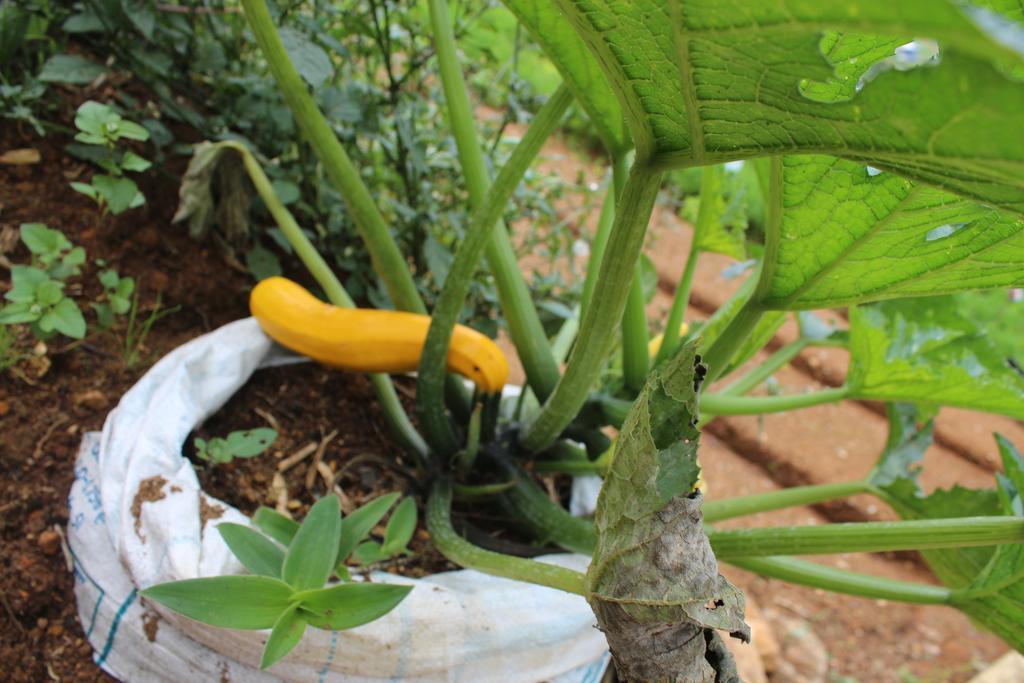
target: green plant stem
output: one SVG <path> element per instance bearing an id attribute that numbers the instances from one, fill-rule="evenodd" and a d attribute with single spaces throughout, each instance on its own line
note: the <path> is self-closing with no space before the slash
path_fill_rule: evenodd
<path id="1" fill-rule="evenodd" d="M 702 355 L 702 360 L 708 369 L 704 384 L 709 385 L 719 377 L 728 366 L 730 361 L 743 342 L 749 337 L 762 317 L 764 310 L 753 297 L 745 302 L 722 332 Z"/>
<path id="2" fill-rule="evenodd" d="M 716 556 L 723 561 L 741 557 L 863 552 L 874 552 L 984 546 L 1024 542 L 1024 519 L 1005 517 L 964 517 L 964 518 L 830 524 L 815 526 L 782 527 L 709 532 L 708 536 Z"/>
<path id="3" fill-rule="evenodd" d="M 552 501 L 544 491 L 518 466 L 505 460 L 496 460 L 500 477 L 504 480 L 514 480 L 516 485 L 502 495 L 501 501 L 516 518 L 520 519 L 535 533 L 568 550 L 588 555 L 593 553 L 596 542 L 596 536 L 593 524 L 583 519 L 574 517 L 560 505 Z"/>
<path id="4" fill-rule="evenodd" d="M 657 365 L 666 360 L 678 346 L 680 338 L 679 329 L 681 327 L 689 300 L 699 255 L 695 242 L 691 247 L 682 277 L 677 287 L 663 334 L 662 342 L 653 364 Z"/>
<path id="5" fill-rule="evenodd" d="M 559 380 L 559 369 L 554 360 L 527 285 L 518 266 L 515 252 L 504 224 L 500 222 L 486 245 L 486 257 L 495 282 L 501 306 L 509 327 L 509 333 L 523 365 L 529 384 L 542 401 L 548 397 Z M 456 53 L 454 38 L 446 0 L 428 0 L 433 37 L 445 99 L 471 206 L 474 211 L 484 204 L 490 180 L 485 161 L 476 133 L 471 106 Z"/>
<path id="6" fill-rule="evenodd" d="M 645 304 L 639 263 L 638 262 L 631 282 L 622 322 L 622 364 L 624 385 L 632 392 L 638 393 L 642 388 L 648 372 L 650 361 L 648 347 L 649 340 L 645 310 Z"/>
<path id="7" fill-rule="evenodd" d="M 254 186 L 265 205 L 300 260 L 324 291 L 329 301 L 334 305 L 345 308 L 353 308 L 355 304 L 334 273 L 303 232 L 290 212 L 277 196 L 270 182 L 259 163 L 244 145 L 231 141 L 216 143 L 224 148 L 233 150 L 240 154 Z M 423 463 L 428 453 L 427 444 L 412 424 L 401 403 L 389 375 L 382 373 L 371 373 L 370 377 L 390 430 L 395 437 Z"/>
<path id="8" fill-rule="evenodd" d="M 754 330 L 765 310 L 761 303 L 773 279 L 776 258 L 781 238 L 783 189 L 782 184 L 782 158 L 777 156 L 770 159 L 769 176 L 769 188 L 765 209 L 765 248 L 755 290 L 720 335 L 702 355 L 708 371 L 704 381 L 709 385 L 721 376 L 738 349 Z"/>
<path id="9" fill-rule="evenodd" d="M 274 78 L 300 129 L 321 161 L 328 176 L 341 195 L 372 258 L 375 271 L 383 282 L 395 306 L 406 311 L 425 313 L 426 309 L 419 295 L 409 269 L 371 195 L 358 172 L 313 99 L 287 54 L 264 0 L 242 0 L 245 16 Z"/>
<path id="10" fill-rule="evenodd" d="M 435 306 L 419 366 L 416 401 L 419 419 L 428 441 L 439 454 L 446 455 L 457 449 L 457 443 L 444 411 L 443 392 L 445 374 L 445 363 L 453 330 L 470 288 L 482 251 L 491 242 L 495 227 L 511 196 L 546 139 L 557 126 L 572 100 L 569 90 L 562 84 L 543 106 L 490 187 L 483 202 L 473 211 L 467 236 L 457 250 L 440 296 Z"/>
<path id="11" fill-rule="evenodd" d="M 427 508 L 427 526 L 436 547 L 448 559 L 457 564 L 489 574 L 540 585 L 579 595 L 585 595 L 585 574 L 561 567 L 498 553 L 480 548 L 467 541 L 457 534 L 452 525 L 450 515 L 452 495 L 452 483 L 446 478 L 441 478 L 434 484 Z"/>
<path id="12" fill-rule="evenodd" d="M 800 338 L 780 348 L 761 364 L 742 377 L 721 390 L 717 395 L 730 396 L 743 396 L 758 386 L 787 364 L 807 347 L 811 345 L 811 340 L 804 338 Z"/>
<path id="13" fill-rule="evenodd" d="M 580 305 L 580 320 L 584 317 L 589 306 L 597 276 L 605 251 L 615 216 L 615 190 L 614 183 L 609 180 L 599 217 L 594 239 L 591 247 Z"/>
<path id="14" fill-rule="evenodd" d="M 602 260 L 592 300 L 582 323 L 578 340 L 565 372 L 552 395 L 546 401 L 537 417 L 524 431 L 520 443 L 529 452 L 540 452 L 552 444 L 580 410 L 606 359 L 613 343 L 615 330 L 621 319 L 634 269 L 641 249 L 646 228 L 659 188 L 661 172 L 651 170 L 642 159 L 633 164 L 617 207 L 615 220 L 606 250 L 615 257 Z"/>
<path id="15" fill-rule="evenodd" d="M 700 407 L 703 416 L 700 421 L 701 426 L 711 417 L 720 416 L 755 415 L 782 412 L 840 401 L 850 396 L 850 390 L 845 387 L 830 388 L 803 394 L 776 396 L 738 396 L 719 393 L 701 394 Z M 632 405 L 632 401 L 608 396 L 602 396 L 597 399 L 607 424 L 618 427 L 623 423 Z"/>
<path id="16" fill-rule="evenodd" d="M 648 334 L 643 287 L 643 277 L 639 254 L 630 285 L 622 322 L 622 365 L 623 379 L 627 388 L 636 393 L 640 391 L 646 378 L 650 362 L 648 350 Z M 621 154 L 614 160 L 612 178 L 616 199 L 620 197 L 628 176 L 629 162 L 629 155 Z"/>
<path id="17" fill-rule="evenodd" d="M 752 495 L 719 500 L 706 501 L 703 506 L 704 522 L 711 523 L 767 511 L 802 505 L 810 505 L 871 491 L 871 486 L 863 481 L 844 482 L 796 487 Z"/>
<path id="18" fill-rule="evenodd" d="M 951 591 L 944 587 L 927 585 L 870 576 L 824 566 L 812 562 L 786 557 L 767 557 L 763 558 L 732 558 L 728 563 L 740 568 L 765 576 L 801 585 L 862 597 L 920 604 L 947 604 L 951 597 Z"/>
<path id="19" fill-rule="evenodd" d="M 829 388 L 802 394 L 771 396 L 739 396 L 716 393 L 702 394 L 700 404 L 702 414 L 717 416 L 750 415 L 782 412 L 840 401 L 850 396 L 850 391 L 846 386 Z"/>

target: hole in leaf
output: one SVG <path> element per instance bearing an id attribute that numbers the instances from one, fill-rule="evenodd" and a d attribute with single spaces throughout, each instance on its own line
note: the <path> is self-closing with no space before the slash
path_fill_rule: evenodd
<path id="1" fill-rule="evenodd" d="M 931 242 L 946 238 L 960 231 L 970 223 L 965 222 L 945 224 L 932 229 L 925 236 L 925 242 Z"/>

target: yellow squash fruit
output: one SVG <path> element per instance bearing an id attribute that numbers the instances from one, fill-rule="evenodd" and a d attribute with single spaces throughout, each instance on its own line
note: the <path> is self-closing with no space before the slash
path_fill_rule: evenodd
<path id="1" fill-rule="evenodd" d="M 427 315 L 372 309 L 342 308 L 322 302 L 301 286 L 283 277 L 271 277 L 257 284 L 250 297 L 251 312 L 267 335 L 285 347 L 328 366 L 351 371 L 397 373 L 417 370 L 431 319 Z M 463 325 L 457 325 L 454 330 L 447 359 L 447 370 L 465 376 L 486 392 L 499 392 L 507 381 L 508 363 L 500 348 L 488 337 Z"/>
<path id="2" fill-rule="evenodd" d="M 664 336 L 662 333 L 649 340 L 648 349 L 649 357 L 654 358 L 660 349 Z M 682 322 L 679 328 L 679 338 L 681 339 L 685 336 L 688 329 L 688 323 Z"/>

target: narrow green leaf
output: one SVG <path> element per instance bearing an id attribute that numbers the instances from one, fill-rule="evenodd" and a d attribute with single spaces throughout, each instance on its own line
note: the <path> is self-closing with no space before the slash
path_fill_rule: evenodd
<path id="1" fill-rule="evenodd" d="M 265 645 L 260 664 L 260 669 L 267 669 L 287 655 L 300 641 L 307 627 L 307 621 L 300 612 L 298 605 L 292 605 L 283 612 L 273 626 L 271 633 Z"/>
<path id="2" fill-rule="evenodd" d="M 265 536 L 247 526 L 230 523 L 221 523 L 216 527 L 231 551 L 251 573 L 280 579 L 285 553 L 279 546 Z"/>
<path id="3" fill-rule="evenodd" d="M 288 607 L 293 592 L 292 588 L 279 580 L 260 576 L 224 576 L 185 580 L 156 585 L 141 592 L 142 596 L 156 601 L 190 618 L 217 627 L 240 629 L 257 629 L 270 628 Z"/>
<path id="4" fill-rule="evenodd" d="M 366 537 L 387 513 L 399 498 L 400 494 L 396 492 L 381 496 L 363 505 L 345 518 L 342 527 L 338 548 L 336 564 L 341 567 L 356 548 Z"/>
<path id="5" fill-rule="evenodd" d="M 282 569 L 282 579 L 297 590 L 304 590 L 322 587 L 330 576 L 334 567 L 337 547 L 342 524 L 339 500 L 334 494 L 329 494 L 313 505 L 291 542 Z"/>
<path id="6" fill-rule="evenodd" d="M 299 605 L 306 612 L 308 621 L 317 628 L 340 630 L 356 627 L 375 620 L 394 609 L 412 589 L 412 586 L 372 583 L 346 583 L 337 586 L 303 593 Z"/>
<path id="7" fill-rule="evenodd" d="M 847 381 L 853 396 L 871 400 L 916 402 L 925 404 L 957 406 L 1024 418 L 1024 377 L 1013 370 L 971 322 L 940 301 L 919 299 L 887 302 L 853 308 L 850 312 L 850 343 L 851 363 Z"/>
<path id="8" fill-rule="evenodd" d="M 270 508 L 262 506 L 256 511 L 252 521 L 258 528 L 283 546 L 288 547 L 299 528 L 299 524 Z"/>
<path id="9" fill-rule="evenodd" d="M 386 556 L 392 556 L 405 550 L 416 529 L 417 521 L 417 511 L 415 499 L 409 497 L 402 501 L 391 515 L 386 529 L 382 552 Z"/>
<path id="10" fill-rule="evenodd" d="M 359 544 L 354 551 L 352 555 L 361 565 L 370 565 L 381 561 L 386 558 L 382 551 L 382 547 L 380 543 L 371 540 Z"/>

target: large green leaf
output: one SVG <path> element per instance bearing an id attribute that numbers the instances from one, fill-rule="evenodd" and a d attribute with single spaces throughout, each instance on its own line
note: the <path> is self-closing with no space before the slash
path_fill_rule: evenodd
<path id="1" fill-rule="evenodd" d="M 927 299 L 897 300 L 852 308 L 850 312 L 850 343 L 851 363 L 847 381 L 852 397 L 888 401 L 904 401 L 935 405 L 950 405 L 1024 418 L 1024 380 L 988 342 L 972 323 L 943 302 Z"/>
<path id="2" fill-rule="evenodd" d="M 958 197 L 947 192 L 832 156 L 785 156 L 783 163 L 783 206 L 780 242 L 769 267 L 771 279 L 762 301 L 769 308 L 801 309 L 822 308 L 869 300 L 950 293 L 983 288 L 1022 286 L 1024 282 L 1024 218 Z"/>
<path id="3" fill-rule="evenodd" d="M 925 560 L 940 579 L 954 590 L 950 602 L 980 625 L 991 630 L 1019 651 L 1024 651 L 1024 631 L 1020 626 L 1024 621 L 1024 545 L 1016 545 L 922 551 Z M 915 474 L 908 469 L 903 476 L 879 483 L 880 493 L 902 517 L 913 519 L 934 519 L 970 516 L 1024 516 L 1021 494 L 1024 489 L 1024 459 L 1008 440 L 997 435 L 996 439 L 1002 456 L 1005 473 L 996 473 L 998 490 L 975 490 L 957 486 L 948 490 L 938 490 L 924 497 L 914 480 Z M 904 465 L 910 466 L 916 458 L 896 458 Z M 887 456 L 883 455 L 876 472 L 886 467 Z M 899 466 L 894 459 L 888 458 L 892 473 Z"/>
<path id="4" fill-rule="evenodd" d="M 681 166 L 791 152 L 832 154 L 900 173 L 1016 212 L 1024 212 L 1024 136 L 1016 135 L 1024 102 L 1024 84 L 1007 73 L 1007 66 L 1021 64 L 1021 54 L 986 35 L 952 0 L 905 0 L 888 3 L 870 0 L 733 0 L 724 2 L 667 0 L 558 0 L 560 5 L 592 50 L 619 98 L 639 154 L 665 166 Z M 942 51 L 940 62 L 905 71 L 879 68 L 879 59 L 894 45 L 919 37 L 938 39 Z M 841 66 L 828 60 L 841 56 L 846 60 Z M 836 33 L 857 35 L 845 41 Z"/>
<path id="5" fill-rule="evenodd" d="M 697 414 L 697 389 L 705 369 L 696 360 L 696 342 L 689 342 L 663 366 L 653 371 L 623 425 L 594 516 L 598 539 L 587 577 L 588 597 L 621 671 L 630 679 L 694 681 L 733 680 L 717 672 L 709 644 L 714 629 L 724 629 L 747 639 L 750 633 L 743 621 L 743 594 L 721 576 L 701 522 L 701 495 L 693 490 L 700 472 L 696 459 L 699 435 L 695 425 Z"/>
<path id="6" fill-rule="evenodd" d="M 610 152 L 618 152 L 628 149 L 631 145 L 629 134 L 619 102 L 610 88 L 607 79 L 600 66 L 583 41 L 556 5 L 548 0 L 503 0 L 505 4 L 514 14 L 555 65 L 574 96 L 587 113 L 598 134 Z"/>

